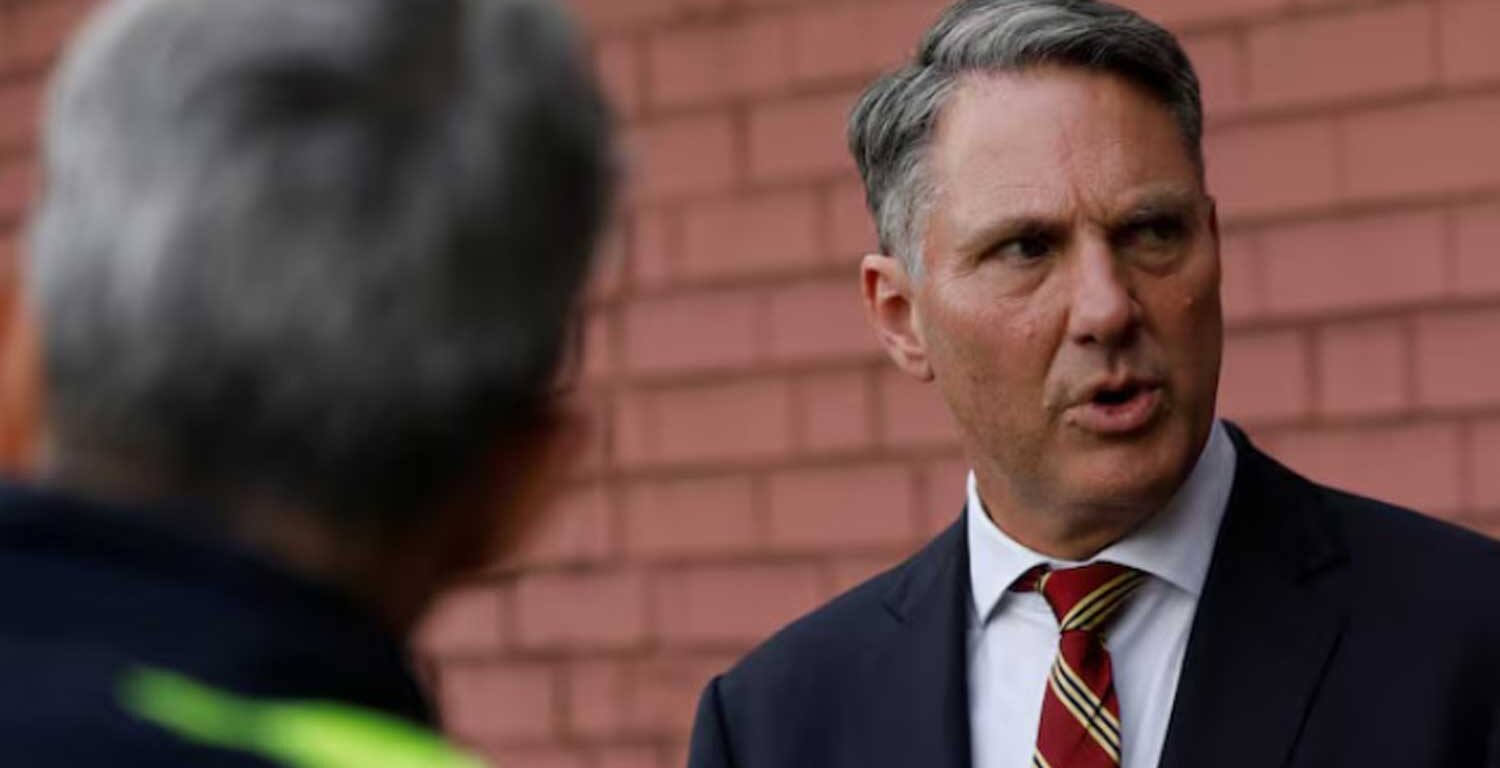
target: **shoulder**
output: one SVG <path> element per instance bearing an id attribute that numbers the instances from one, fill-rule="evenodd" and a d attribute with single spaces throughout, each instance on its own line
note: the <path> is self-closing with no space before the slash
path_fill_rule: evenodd
<path id="1" fill-rule="evenodd" d="M 828 690 L 831 685 L 858 675 L 872 658 L 887 646 L 890 637 L 901 629 L 904 611 L 915 602 L 950 597 L 952 569 L 963 565 L 963 527 L 956 523 L 900 564 L 864 582 L 778 631 L 719 678 L 720 693 L 730 699 L 750 696 L 759 698 L 790 699 L 815 690 Z"/>
<path id="2" fill-rule="evenodd" d="M 1342 545 L 1350 566 L 1356 570 L 1398 575 L 1404 579 L 1421 582 L 1457 570 L 1492 574 L 1500 578 L 1500 542 L 1430 514 L 1319 483 L 1306 478 L 1263 454 L 1254 457 L 1267 464 L 1283 494 L 1305 499 L 1302 509 L 1320 519 L 1314 521 L 1333 533 Z"/>
<path id="3" fill-rule="evenodd" d="M 13 636 L 0 638 L 0 675 L 8 682 L 0 694 L 0 738 L 9 754 L 26 754 L 26 765 L 41 768 L 87 765 L 109 765 L 123 768 L 213 765 L 228 768 L 269 768 L 270 764 L 242 753 L 193 746 L 162 729 L 130 715 L 120 706 L 120 684 L 131 663 L 126 658 L 96 645 L 41 642 Z"/>
<path id="4" fill-rule="evenodd" d="M 1458 628 L 1472 620 L 1482 625 L 1500 641 L 1500 602 L 1485 596 L 1492 585 L 1500 582 L 1500 542 L 1454 524 L 1414 510 L 1332 488 L 1318 486 L 1324 510 L 1334 519 L 1346 548 L 1348 569 L 1358 585 L 1391 616 L 1430 617 L 1437 611 L 1458 617 L 1449 625 Z"/>
<path id="5" fill-rule="evenodd" d="M 1260 503 L 1279 510 L 1286 525 L 1295 526 L 1304 540 L 1323 540 L 1335 554 L 1330 560 L 1348 581 L 1355 604 L 1381 616 L 1381 625 L 1409 619 L 1431 626 L 1431 616 L 1446 614 L 1453 618 L 1442 625 L 1457 634 L 1479 635 L 1500 641 L 1500 601 L 1484 598 L 1487 585 L 1500 583 L 1500 542 L 1429 514 L 1318 483 L 1308 479 L 1254 449 L 1241 452 L 1251 478 L 1272 490 L 1253 494 Z"/>

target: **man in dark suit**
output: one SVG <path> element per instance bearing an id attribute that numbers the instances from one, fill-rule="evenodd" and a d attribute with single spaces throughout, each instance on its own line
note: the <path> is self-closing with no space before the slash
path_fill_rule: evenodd
<path id="1" fill-rule="evenodd" d="M 574 313 L 613 184 L 612 126 L 571 25 L 544 0 L 122 0 L 104 6 L 68 51 L 53 85 L 45 137 L 45 190 L 32 220 L 27 282 L 45 378 L 44 442 L 38 483 L 0 485 L 0 763 L 35 768 L 90 766 L 476 767 L 481 762 L 444 742 L 403 640 L 439 588 L 510 544 L 578 443 L 578 420 L 558 390 Z"/>
<path id="2" fill-rule="evenodd" d="M 689 751 L 691 768 L 818 766 L 1223 768 L 1500 765 L 1500 602 L 1487 594 L 1500 580 L 1500 545 L 1417 514 L 1313 484 L 1279 465 L 1214 416 L 1222 340 L 1217 219 L 1203 174 L 1201 101 L 1192 67 L 1171 34 L 1128 10 L 1089 0 L 967 0 L 951 8 L 926 36 L 912 62 L 872 85 L 854 111 L 849 132 L 885 253 L 866 257 L 861 272 L 868 315 L 888 354 L 904 372 L 938 386 L 957 422 L 971 467 L 966 508 L 959 521 L 914 557 L 787 628 L 706 687 Z"/>

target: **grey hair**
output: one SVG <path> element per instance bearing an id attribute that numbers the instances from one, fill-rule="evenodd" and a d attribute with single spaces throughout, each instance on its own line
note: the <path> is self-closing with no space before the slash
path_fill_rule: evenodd
<path id="1" fill-rule="evenodd" d="M 280 499 L 352 522 L 405 523 L 497 445 L 538 417 L 546 404 L 614 182 L 613 126 L 568 21 L 546 0 L 117 0 L 92 20 L 67 54 L 52 88 L 44 138 L 45 189 L 31 225 L 27 289 L 40 317 L 49 447 L 58 464 L 121 465 L 166 479 L 183 498 L 244 495 Z"/>
<path id="2" fill-rule="evenodd" d="M 912 62 L 874 82 L 863 94 L 849 118 L 848 142 L 866 188 L 867 204 L 875 220 L 883 251 L 899 257 L 913 276 L 920 273 L 924 224 L 936 188 L 925 166 L 927 148 L 943 107 L 963 76 L 975 73 L 1018 72 L 1048 65 L 1074 67 L 1117 75 L 1145 90 L 1173 113 L 1191 158 L 1202 174 L 1202 109 L 1197 78 L 1185 53 L 1170 32 L 1132 11 L 1098 0 L 959 0 L 927 31 Z"/>

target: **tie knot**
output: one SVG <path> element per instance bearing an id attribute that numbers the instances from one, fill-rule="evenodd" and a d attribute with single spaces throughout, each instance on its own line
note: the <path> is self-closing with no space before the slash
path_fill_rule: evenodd
<path id="1" fill-rule="evenodd" d="M 1012 588 L 1017 591 L 1036 591 L 1041 593 L 1052 609 L 1062 632 L 1079 630 L 1093 632 L 1105 626 L 1135 589 L 1144 582 L 1146 574 L 1131 568 L 1113 563 L 1100 562 L 1078 567 L 1052 570 L 1045 566 L 1037 566 L 1022 576 Z"/>

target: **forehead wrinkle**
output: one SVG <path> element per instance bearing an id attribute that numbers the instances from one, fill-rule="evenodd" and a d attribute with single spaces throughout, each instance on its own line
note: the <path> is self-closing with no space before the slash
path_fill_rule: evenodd
<path id="1" fill-rule="evenodd" d="M 1201 183 L 1178 139 L 1178 129 L 1169 112 L 1148 99 L 1162 125 L 1139 126 L 1139 105 L 1126 95 L 1144 96 L 1124 82 L 1125 88 L 1071 87 L 1070 99 L 1057 99 L 1046 89 L 1099 83 L 1102 76 L 1070 70 L 1035 70 L 968 77 L 953 95 L 934 129 L 934 192 L 939 203 L 934 211 L 948 220 L 955 240 L 968 243 L 1019 218 L 1046 221 L 1091 219 L 1103 223 L 1140 205 L 1141 200 L 1172 189 L 1172 197 L 1202 195 Z M 1183 168 L 1148 163 L 1149 152 L 1132 152 L 1144 143 L 1173 142 L 1167 150 L 1181 156 Z M 1029 115 L 1025 121 L 1003 120 L 1000 125 L 984 122 L 993 98 Z M 1034 132 L 1023 127 L 1040 123 L 1053 126 L 1053 130 Z M 1117 119 L 1097 119 L 1100 112 Z"/>

